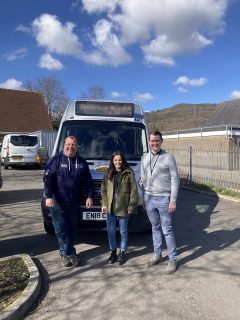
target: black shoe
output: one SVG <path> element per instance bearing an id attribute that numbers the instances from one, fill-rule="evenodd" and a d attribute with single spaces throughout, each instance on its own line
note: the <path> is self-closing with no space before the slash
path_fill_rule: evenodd
<path id="1" fill-rule="evenodd" d="M 111 251 L 111 254 L 108 260 L 109 265 L 110 264 L 114 264 L 117 260 L 117 257 L 116 250 Z"/>
<path id="2" fill-rule="evenodd" d="M 70 257 L 64 255 L 60 255 L 60 259 L 62 262 L 64 267 L 71 267 L 72 265 L 72 261 L 71 263 Z"/>
<path id="3" fill-rule="evenodd" d="M 123 265 L 126 261 L 126 255 L 125 251 L 120 251 L 119 255 L 118 256 L 117 262 L 119 265 Z"/>
<path id="4" fill-rule="evenodd" d="M 78 267 L 80 263 L 80 261 L 79 257 L 75 254 L 75 255 L 70 256 L 70 260 L 72 264 L 73 267 Z"/>

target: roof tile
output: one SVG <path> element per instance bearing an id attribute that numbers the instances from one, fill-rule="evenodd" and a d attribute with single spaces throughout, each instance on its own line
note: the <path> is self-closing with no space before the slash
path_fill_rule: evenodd
<path id="1" fill-rule="evenodd" d="M 24 91 L 18 90 L 4 89 L 0 88 L 0 132 L 30 132 L 42 130 L 53 130 L 52 125 L 46 107 L 44 100 L 41 94 L 37 92 Z"/>

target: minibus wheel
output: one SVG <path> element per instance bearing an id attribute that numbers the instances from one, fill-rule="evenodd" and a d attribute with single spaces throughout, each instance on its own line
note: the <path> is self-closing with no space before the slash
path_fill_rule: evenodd
<path id="1" fill-rule="evenodd" d="M 7 164 L 7 160 L 8 159 L 4 158 L 4 169 L 8 169 L 9 167 L 8 162 Z"/>

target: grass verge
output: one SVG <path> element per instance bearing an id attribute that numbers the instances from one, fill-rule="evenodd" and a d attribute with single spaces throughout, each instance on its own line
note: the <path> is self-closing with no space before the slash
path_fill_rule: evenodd
<path id="1" fill-rule="evenodd" d="M 184 187 L 195 190 L 199 190 L 207 192 L 214 194 L 219 194 L 231 197 L 238 199 L 240 199 L 240 191 L 238 191 L 217 186 L 209 184 L 204 184 L 186 181 L 182 180 L 184 181 L 181 181 L 181 186 Z"/>
<path id="2" fill-rule="evenodd" d="M 23 291 L 27 285 L 29 280 L 30 275 L 27 267 L 24 262 L 24 261 L 20 256 L 15 258 L 11 258 L 7 260 L 0 261 L 0 312 L 3 310 L 15 301 Z"/>

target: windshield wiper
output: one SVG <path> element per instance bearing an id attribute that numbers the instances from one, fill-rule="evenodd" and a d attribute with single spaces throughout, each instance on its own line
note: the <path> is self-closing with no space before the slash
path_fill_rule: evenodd
<path id="1" fill-rule="evenodd" d="M 84 156 L 85 159 L 90 160 L 105 160 L 109 161 L 111 157 L 112 156 L 106 157 L 108 156 L 104 156 L 92 157 L 93 156 L 90 157 Z"/>
<path id="2" fill-rule="evenodd" d="M 128 157 L 127 155 L 126 159 L 129 160 L 136 160 L 137 161 L 141 159 L 141 157 L 137 156 L 130 156 Z"/>

